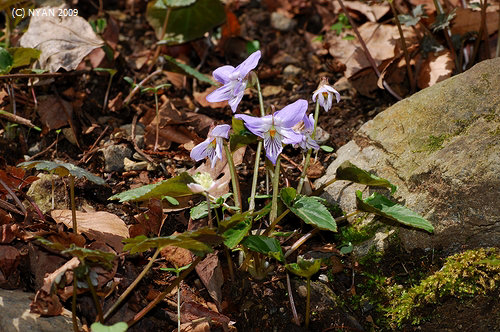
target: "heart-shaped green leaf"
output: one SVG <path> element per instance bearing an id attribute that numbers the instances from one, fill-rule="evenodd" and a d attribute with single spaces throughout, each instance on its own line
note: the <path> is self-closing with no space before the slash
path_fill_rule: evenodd
<path id="1" fill-rule="evenodd" d="M 316 273 L 318 272 L 321 266 L 321 259 L 316 259 L 312 258 L 310 259 L 306 259 L 301 256 L 297 256 L 297 263 L 286 264 L 285 267 L 291 272 L 299 276 L 304 277 L 308 279 Z"/>
<path id="2" fill-rule="evenodd" d="M 64 177 L 70 175 L 79 178 L 85 178 L 94 183 L 101 185 L 105 184 L 105 180 L 79 167 L 72 164 L 63 162 L 46 161 L 44 160 L 38 161 L 29 161 L 18 164 L 18 167 L 22 167 L 28 169 L 34 168 L 38 170 L 42 170 L 57 174 L 59 176 Z"/>
<path id="3" fill-rule="evenodd" d="M 346 180 L 371 186 L 375 186 L 384 187 L 390 188 L 392 195 L 396 190 L 398 188 L 387 180 L 374 175 L 356 166 L 349 161 L 345 161 L 337 168 L 336 175 L 336 180 Z"/>
<path id="4" fill-rule="evenodd" d="M 264 254 L 276 259 L 281 262 L 285 261 L 281 246 L 279 242 L 276 238 L 270 238 L 266 236 L 256 235 L 250 235 L 241 242 L 244 246 L 253 251 Z"/>

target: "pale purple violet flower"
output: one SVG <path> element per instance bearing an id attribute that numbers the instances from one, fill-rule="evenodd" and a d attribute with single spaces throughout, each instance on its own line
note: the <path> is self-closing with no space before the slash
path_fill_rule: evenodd
<path id="1" fill-rule="evenodd" d="M 246 128 L 257 136 L 261 137 L 264 141 L 264 145 L 268 159 L 274 164 L 276 164 L 277 158 L 283 149 L 283 144 L 299 144 L 302 140 L 303 135 L 296 133 L 292 128 L 303 119 L 309 105 L 306 100 L 300 99 L 278 111 L 271 115 L 267 115 L 263 117 L 255 117 L 239 114 L 234 117 L 244 120 Z"/>
<path id="2" fill-rule="evenodd" d="M 213 77 L 219 82 L 224 85 L 211 93 L 205 98 L 209 102 L 213 102 L 228 101 L 233 113 L 236 112 L 238 104 L 239 104 L 244 94 L 248 79 L 247 77 L 250 71 L 256 67 L 261 56 L 261 51 L 256 51 L 250 55 L 247 59 L 235 68 L 233 66 L 227 65 L 217 68 L 213 73 Z"/>
<path id="3" fill-rule="evenodd" d="M 207 157 L 211 160 L 211 167 L 214 168 L 218 158 L 219 159 L 222 160 L 222 152 L 223 138 L 227 139 L 229 136 L 230 125 L 225 124 L 214 127 L 208 135 L 207 139 L 193 148 L 189 156 L 196 161 L 198 161 Z"/>
<path id="4" fill-rule="evenodd" d="M 297 125 L 294 129 L 299 133 L 302 134 L 302 140 L 297 145 L 301 147 L 301 148 L 305 150 L 312 149 L 318 150 L 320 148 L 317 143 L 311 136 L 314 130 L 314 119 L 313 114 L 308 115 L 310 116 L 304 115 L 303 121 L 303 125 L 297 128 Z"/>
<path id="5" fill-rule="evenodd" d="M 319 98 L 319 103 L 325 110 L 327 112 L 331 109 L 333 101 L 333 95 L 335 94 L 336 99 L 337 103 L 340 101 L 340 95 L 338 91 L 337 91 L 332 87 L 328 85 L 328 81 L 326 79 L 326 83 L 320 84 L 319 88 L 314 92 L 312 99 L 315 103 L 316 102 L 316 98 Z"/>

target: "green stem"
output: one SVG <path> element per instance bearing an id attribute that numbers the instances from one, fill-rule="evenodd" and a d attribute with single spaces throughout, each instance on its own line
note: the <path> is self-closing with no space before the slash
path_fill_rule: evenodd
<path id="1" fill-rule="evenodd" d="M 278 217 L 273 221 L 263 234 L 265 236 L 269 236 L 272 231 L 273 231 L 275 227 L 278 223 L 280 221 L 291 211 L 288 209 L 287 209 Z"/>
<path id="2" fill-rule="evenodd" d="M 76 274 L 73 270 L 73 287 L 72 306 L 72 315 L 73 331 L 75 332 L 79 332 L 78 324 L 77 320 L 76 311 L 77 288 L 77 281 Z"/>
<path id="3" fill-rule="evenodd" d="M 158 247 L 150 260 L 146 266 L 137 277 L 120 296 L 118 299 L 106 313 L 107 314 L 104 314 L 102 322 L 106 321 L 111 315 L 122 303 L 147 273 L 156 259 L 162 249 L 159 248 Z"/>
<path id="4" fill-rule="evenodd" d="M 211 227 L 213 226 L 212 220 L 211 207 L 209 195 L 206 191 L 205 193 L 206 201 L 207 201 L 208 217 L 208 226 Z"/>
<path id="5" fill-rule="evenodd" d="M 307 170 L 309 166 L 312 152 L 312 149 L 308 149 L 305 160 L 304 165 L 297 188 L 297 193 L 301 193 L 307 173 Z M 315 106 L 314 121 L 314 127 L 313 132 L 311 136 L 312 139 L 315 139 L 316 130 L 319 116 L 319 98 L 318 98 Z"/>
<path id="6" fill-rule="evenodd" d="M 310 312 L 310 278 L 311 277 L 307 278 L 307 292 L 306 305 L 306 309 L 305 326 L 307 330 L 309 326 Z"/>
<path id="7" fill-rule="evenodd" d="M 158 95 L 156 90 L 154 94 L 155 98 L 156 114 L 156 127 L 155 140 L 154 151 L 156 151 L 158 147 L 159 133 L 159 127 L 160 119 L 159 114 Z"/>
<path id="8" fill-rule="evenodd" d="M 262 97 L 260 82 L 257 75 L 255 74 L 254 76 L 256 80 L 257 89 L 259 101 L 260 110 L 262 118 L 264 115 L 265 117 L 265 113 L 263 99 L 263 95 Z"/>
<path id="9" fill-rule="evenodd" d="M 100 304 L 99 299 L 96 292 L 91 280 L 89 274 L 86 274 L 86 280 L 90 290 L 98 315 L 98 320 L 99 322 L 103 322 L 103 315 L 102 308 Z"/>
<path id="10" fill-rule="evenodd" d="M 181 320 L 180 303 L 180 283 L 179 286 L 177 290 L 177 310 L 178 326 L 178 330 L 176 331 L 181 331 Z M 178 270 L 177 269 L 176 274 L 177 278 L 179 278 L 179 274 L 180 274 Z"/>
<path id="11" fill-rule="evenodd" d="M 235 167 L 233 157 L 230 151 L 229 147 L 227 143 L 224 143 L 224 148 L 230 171 L 232 183 L 234 199 L 236 205 L 240 210 L 241 211 L 242 210 L 242 206 L 241 195 L 238 176 Z"/>
<path id="12" fill-rule="evenodd" d="M 271 225 L 274 223 L 277 217 L 278 202 L 279 186 L 280 168 L 280 164 L 281 156 L 279 155 L 276 162 L 275 170 L 273 175 L 272 182 L 273 191 L 271 207 L 270 218 Z M 270 227 L 270 229 L 269 234 L 274 228 L 274 227 Z"/>
<path id="13" fill-rule="evenodd" d="M 202 256 L 198 256 L 189 267 L 177 278 L 161 293 L 151 302 L 131 319 L 127 323 L 129 327 L 136 323 L 142 318 L 152 309 L 166 297 L 173 289 L 179 285 L 181 281 L 187 277 L 187 276 L 203 258 Z"/>
<path id="14" fill-rule="evenodd" d="M 77 231 L 77 226 L 76 211 L 75 196 L 74 189 L 75 185 L 74 176 L 72 175 L 69 176 L 70 180 L 70 196 L 71 202 L 72 216 L 73 232 L 74 234 L 78 234 Z"/>
<path id="15" fill-rule="evenodd" d="M 249 206 L 249 211 L 253 211 L 255 208 L 255 198 L 257 186 L 258 176 L 259 171 L 260 157 L 262 149 L 263 142 L 259 140 L 257 147 L 256 155 L 255 160 L 253 177 L 252 182 L 251 194 Z"/>

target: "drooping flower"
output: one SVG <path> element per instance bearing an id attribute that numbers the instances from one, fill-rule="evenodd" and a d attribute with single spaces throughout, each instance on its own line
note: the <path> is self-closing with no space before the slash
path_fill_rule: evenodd
<path id="1" fill-rule="evenodd" d="M 193 148 L 190 154 L 190 157 L 195 160 L 198 161 L 207 157 L 211 160 L 211 167 L 214 168 L 218 158 L 219 159 L 222 160 L 222 151 L 223 139 L 227 139 L 229 135 L 230 126 L 226 124 L 214 127 L 208 135 L 207 139 Z"/>
<path id="2" fill-rule="evenodd" d="M 294 130 L 302 135 L 302 140 L 297 145 L 301 147 L 301 148 L 305 150 L 312 149 L 318 150 L 320 148 L 316 141 L 311 137 L 314 130 L 314 119 L 313 114 L 308 115 L 310 116 L 304 115 L 303 121 L 302 119 L 303 124 L 299 123 L 299 125 L 295 126 Z"/>
<path id="3" fill-rule="evenodd" d="M 211 93 L 205 98 L 209 102 L 213 102 L 228 101 L 233 113 L 236 112 L 237 107 L 243 96 L 247 84 L 249 72 L 256 67 L 261 56 L 261 51 L 256 51 L 250 55 L 247 59 L 235 68 L 234 66 L 227 65 L 217 68 L 213 73 L 213 77 L 219 82 L 224 85 Z"/>
<path id="4" fill-rule="evenodd" d="M 215 183 L 209 173 L 204 172 L 202 173 L 199 172 L 192 176 L 192 177 L 195 181 L 195 182 L 187 184 L 188 188 L 194 193 L 198 193 L 209 192 L 215 185 Z"/>
<path id="5" fill-rule="evenodd" d="M 267 115 L 263 117 L 255 117 L 239 114 L 234 117 L 244 120 L 246 128 L 257 136 L 261 137 L 264 141 L 264 145 L 268 159 L 274 164 L 276 164 L 277 158 L 283 149 L 283 144 L 299 144 L 302 140 L 303 135 L 296 133 L 292 128 L 303 119 L 309 105 L 306 100 L 300 99 L 278 111 L 271 115 Z"/>
<path id="6" fill-rule="evenodd" d="M 312 99 L 315 103 L 317 98 L 318 98 L 320 106 L 322 106 L 327 113 L 331 109 L 333 102 L 333 95 L 335 95 L 337 103 L 340 101 L 340 96 L 339 92 L 329 85 L 328 84 L 328 79 L 324 78 L 323 77 L 318 88 L 313 94 Z"/>

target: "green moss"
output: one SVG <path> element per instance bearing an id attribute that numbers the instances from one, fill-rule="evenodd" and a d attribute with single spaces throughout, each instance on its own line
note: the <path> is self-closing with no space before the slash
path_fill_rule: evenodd
<path id="1" fill-rule="evenodd" d="M 358 244 L 367 240 L 374 236 L 377 231 L 382 225 L 381 223 L 371 222 L 367 224 L 362 224 L 364 217 L 361 218 L 357 218 L 354 222 L 343 227 L 339 227 L 339 231 L 337 237 L 341 242 L 341 246 L 345 246 L 350 243 L 354 245 Z"/>
<path id="2" fill-rule="evenodd" d="M 429 136 L 427 145 L 425 146 L 425 150 L 432 152 L 436 151 L 443 148 L 443 145 L 444 141 L 450 136 L 447 134 L 442 134 L 438 136 L 431 135 Z"/>
<path id="3" fill-rule="evenodd" d="M 441 303 L 446 298 L 451 296 L 460 299 L 470 298 L 482 294 L 487 294 L 500 287 L 500 250 L 496 248 L 483 249 L 471 250 L 448 257 L 442 269 L 423 280 L 417 285 L 402 293 L 401 297 L 395 297 L 392 307 L 389 312 L 390 321 L 394 328 L 397 326 L 401 327 L 405 324 L 418 324 L 425 319 L 425 312 Z"/>

